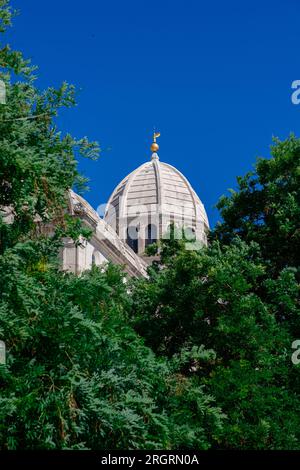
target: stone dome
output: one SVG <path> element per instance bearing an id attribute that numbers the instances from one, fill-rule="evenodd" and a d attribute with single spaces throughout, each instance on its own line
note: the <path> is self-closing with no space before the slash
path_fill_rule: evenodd
<path id="1" fill-rule="evenodd" d="M 136 253 L 143 254 L 146 246 L 167 235 L 169 224 L 184 228 L 188 231 L 188 236 L 199 241 L 203 244 L 207 243 L 207 233 L 209 225 L 207 216 L 204 206 L 188 181 L 176 168 L 160 161 L 157 153 L 153 153 L 151 160 L 143 164 L 123 179 L 113 192 L 107 204 L 104 217 L 106 222 L 112 226 L 122 240 L 126 241 Z"/>

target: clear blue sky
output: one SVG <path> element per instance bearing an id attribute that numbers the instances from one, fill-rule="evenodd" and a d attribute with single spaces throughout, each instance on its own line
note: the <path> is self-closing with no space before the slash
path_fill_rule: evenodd
<path id="1" fill-rule="evenodd" d="M 291 82 L 300 78 L 299 31 L 300 0 L 245 1 L 157 0 L 87 0 L 83 1 L 61 0 L 15 0 L 11 3 L 22 11 L 9 34 L 11 44 L 25 53 L 39 68 L 39 86 L 57 85 L 64 80 L 75 84 L 81 91 L 78 98 L 78 107 L 63 112 L 60 118 L 60 127 L 77 137 L 86 136 L 99 141 L 103 151 L 98 162 L 80 162 L 80 168 L 90 179 L 90 192 L 85 196 L 93 206 L 105 202 L 114 188 L 125 175 L 151 157 L 149 149 L 153 125 L 161 131 L 159 158 L 181 169 L 205 204 L 212 225 L 216 222 L 219 213 L 212 207 L 227 189 L 236 185 L 235 175 L 243 174 L 250 169 L 257 156 L 268 156 L 273 134 L 284 139 L 291 131 L 300 136 L 300 107 L 291 103 Z"/>

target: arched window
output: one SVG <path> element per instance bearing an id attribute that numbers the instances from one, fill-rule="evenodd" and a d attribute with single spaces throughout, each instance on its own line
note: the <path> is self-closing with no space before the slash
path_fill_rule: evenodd
<path id="1" fill-rule="evenodd" d="M 131 226 L 127 228 L 127 243 L 130 247 L 135 253 L 138 253 L 138 227 L 132 226 Z"/>
<path id="2" fill-rule="evenodd" d="M 146 247 L 157 241 L 157 230 L 155 225 L 153 224 L 149 224 L 146 228 L 145 241 L 145 245 Z"/>

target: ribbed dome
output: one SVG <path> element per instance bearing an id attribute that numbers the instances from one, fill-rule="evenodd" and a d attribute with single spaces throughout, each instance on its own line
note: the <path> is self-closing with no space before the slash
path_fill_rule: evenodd
<path id="1" fill-rule="evenodd" d="M 122 239 L 127 241 L 136 252 L 142 254 L 146 245 L 163 236 L 167 231 L 169 225 L 173 223 L 178 226 L 189 228 L 195 234 L 196 238 L 206 244 L 206 235 L 209 224 L 204 206 L 186 178 L 175 168 L 168 164 L 159 161 L 158 155 L 154 153 L 151 160 L 143 164 L 123 179 L 113 192 L 108 203 L 105 214 L 105 221 L 111 225 Z M 136 230 L 137 235 L 133 236 Z M 132 241 L 136 238 L 136 242 Z"/>

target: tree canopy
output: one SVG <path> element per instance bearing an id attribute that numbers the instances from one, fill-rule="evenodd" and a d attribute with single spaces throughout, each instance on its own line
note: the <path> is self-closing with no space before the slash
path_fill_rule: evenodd
<path id="1" fill-rule="evenodd" d="M 217 205 L 221 213 L 223 220 L 214 231 L 214 235 L 225 243 L 229 243 L 236 235 L 248 242 L 254 241 L 258 243 L 262 254 L 265 260 L 270 262 L 270 268 L 275 274 L 287 266 L 299 267 L 300 259 L 300 141 L 292 134 L 287 140 L 281 141 L 275 138 L 271 150 L 272 159 L 260 158 L 256 161 L 255 170 L 248 173 L 243 177 L 238 177 L 238 191 L 231 190 L 231 196 L 223 196 Z"/>

